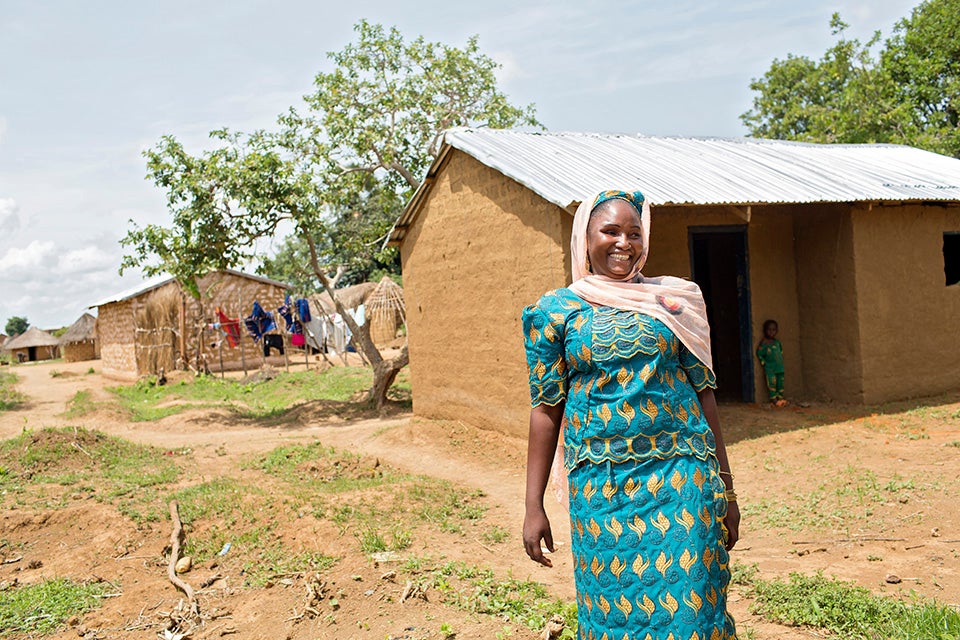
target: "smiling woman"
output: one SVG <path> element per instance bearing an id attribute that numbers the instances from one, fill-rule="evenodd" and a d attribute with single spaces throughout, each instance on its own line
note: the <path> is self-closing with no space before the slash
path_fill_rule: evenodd
<path id="1" fill-rule="evenodd" d="M 728 554 L 739 536 L 739 512 L 717 414 L 708 327 L 703 298 L 695 283 L 672 277 L 646 278 L 640 274 L 648 253 L 649 209 L 641 192 L 608 191 L 584 200 L 575 216 L 571 240 L 573 285 L 545 294 L 536 305 L 523 310 L 523 326 L 530 376 L 531 404 L 524 545 L 531 560 L 552 566 L 543 549 L 554 550 L 552 531 L 542 503 L 555 453 L 568 490 L 580 638 L 735 639 L 735 626 L 725 607 L 729 579 Z"/>
<path id="2" fill-rule="evenodd" d="M 593 208 L 587 230 L 588 258 L 593 273 L 614 278 L 622 278 L 630 276 L 644 249 L 644 242 L 640 214 L 635 206 L 620 198 L 605 200 Z"/>

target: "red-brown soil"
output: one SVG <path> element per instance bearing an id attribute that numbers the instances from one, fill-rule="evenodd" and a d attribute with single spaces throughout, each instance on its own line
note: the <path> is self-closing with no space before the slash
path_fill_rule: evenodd
<path id="1" fill-rule="evenodd" d="M 761 578 L 820 571 L 889 595 L 914 591 L 946 603 L 960 602 L 960 479 L 960 395 L 870 409 L 817 405 L 776 410 L 748 405 L 723 405 L 721 414 L 744 517 L 733 563 L 757 564 Z M 305 411 L 294 421 L 268 427 L 211 410 L 193 410 L 154 422 L 131 423 L 117 410 L 103 410 L 70 420 L 61 415 L 77 390 L 90 390 L 95 401 L 109 401 L 108 381 L 86 371 L 92 363 L 17 366 L 18 388 L 30 398 L 23 407 L 0 414 L 0 439 L 45 427 L 79 426 L 188 455 L 198 478 L 243 473 L 241 461 L 283 445 L 316 441 L 384 463 L 394 469 L 441 478 L 485 493 L 483 527 L 501 526 L 509 538 L 499 545 L 485 544 L 473 529 L 454 537 L 419 531 L 409 552 L 490 567 L 498 576 L 541 581 L 559 598 L 573 598 L 566 518 L 558 504 L 548 506 L 560 548 L 548 570 L 525 559 L 519 537 L 523 511 L 525 441 L 456 422 L 437 422 L 401 415 L 385 419 L 350 419 Z M 267 588 L 245 589 L 229 554 L 219 564 L 205 563 L 183 576 L 196 588 L 206 581 L 199 598 L 208 620 L 191 638 L 290 639 L 336 638 L 405 639 L 445 638 L 451 628 L 457 639 L 534 638 L 539 634 L 488 616 L 464 613 L 430 596 L 399 602 L 404 580 L 391 581 L 389 564 L 376 563 L 358 551 L 354 537 L 341 536 L 318 520 L 293 518 L 276 531 L 281 542 L 292 550 L 317 549 L 341 559 L 322 575 L 328 592 L 338 594 L 339 609 L 325 616 L 296 619 L 304 607 L 304 576 L 281 577 Z M 0 557 L 23 555 L 21 560 L 0 565 L 0 582 L 32 583 L 55 577 L 106 580 L 116 587 L 114 596 L 52 638 L 163 638 L 158 619 L 175 608 L 182 597 L 167 579 L 165 551 L 170 537 L 170 521 L 139 526 L 111 505 L 78 496 L 67 508 L 44 510 L 0 502 Z M 750 629 L 757 640 L 811 638 L 809 631 L 767 623 L 749 613 L 751 602 L 735 585 L 730 605 L 741 629 Z M 886 582 L 890 574 L 901 577 L 898 585 Z"/>

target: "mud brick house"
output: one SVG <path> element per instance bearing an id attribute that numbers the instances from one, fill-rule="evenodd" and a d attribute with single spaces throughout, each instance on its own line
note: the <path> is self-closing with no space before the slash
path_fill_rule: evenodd
<path id="1" fill-rule="evenodd" d="M 574 133 L 531 133 L 484 129 L 456 129 L 446 132 L 440 152 L 388 239 L 401 250 L 415 414 L 458 419 L 518 434 L 527 432 L 528 394 L 520 321 L 521 310 L 545 292 L 570 283 L 569 244 L 573 214 L 581 199 L 606 188 L 640 189 L 652 205 L 651 251 L 645 274 L 670 274 L 695 279 L 704 291 L 713 331 L 714 356 L 721 400 L 750 402 L 763 399 L 764 383 L 754 352 L 766 318 L 777 319 L 784 348 L 788 394 L 794 398 L 830 399 L 866 404 L 941 392 L 960 387 L 960 342 L 943 338 L 960 316 L 960 160 L 900 145 L 829 145 L 746 139 L 655 137 Z"/>
<path id="2" fill-rule="evenodd" d="M 9 353 L 15 361 L 24 362 L 30 362 L 54 359 L 60 357 L 59 340 L 47 332 L 31 326 L 22 334 L 7 339 L 3 346 L 3 350 Z"/>
<path id="3" fill-rule="evenodd" d="M 195 365 L 199 352 L 201 362 L 213 372 L 221 371 L 221 353 L 223 370 L 236 370 L 242 367 L 259 368 L 263 361 L 263 350 L 241 326 L 241 347 L 220 346 L 224 338 L 221 331 L 209 327 L 217 321 L 216 308 L 221 308 L 229 318 L 241 318 L 250 314 L 254 302 L 258 301 L 265 310 L 272 311 L 282 304 L 289 285 L 265 278 L 231 270 L 211 272 L 199 280 L 200 300 L 193 298 L 172 277 L 160 277 L 149 280 L 134 289 L 111 296 L 90 306 L 98 309 L 97 328 L 103 375 L 121 380 L 135 380 L 143 376 L 156 375 L 161 368 L 171 371 L 181 364 Z M 271 364 L 283 363 L 283 358 L 272 354 Z"/>
<path id="4" fill-rule="evenodd" d="M 96 318 L 88 313 L 84 313 L 60 338 L 59 343 L 65 362 L 74 362 L 92 360 L 99 358 L 99 345 L 96 334 Z"/>

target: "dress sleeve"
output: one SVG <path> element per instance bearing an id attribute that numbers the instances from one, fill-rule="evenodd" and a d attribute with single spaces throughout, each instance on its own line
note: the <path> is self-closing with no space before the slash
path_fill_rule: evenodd
<path id="1" fill-rule="evenodd" d="M 697 392 L 702 391 L 707 388 L 717 389 L 716 377 L 713 372 L 695 356 L 689 350 L 681 341 L 680 347 L 679 356 L 680 365 L 686 374 L 691 384 Z"/>
<path id="2" fill-rule="evenodd" d="M 531 401 L 533 407 L 543 404 L 556 406 L 565 400 L 567 392 L 566 365 L 564 343 L 565 328 L 562 314 L 556 313 L 550 314 L 540 304 L 523 309 L 522 318 L 527 364 L 528 364 Z"/>

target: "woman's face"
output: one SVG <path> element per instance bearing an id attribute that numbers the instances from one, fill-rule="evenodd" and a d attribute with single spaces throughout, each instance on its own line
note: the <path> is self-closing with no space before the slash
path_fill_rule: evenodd
<path id="1" fill-rule="evenodd" d="M 619 279 L 623 279 L 631 274 L 643 251 L 643 237 L 640 217 L 636 209 L 624 200 L 614 199 L 602 203 L 599 210 L 591 217 L 587 229 L 587 252 L 593 274 Z"/>

